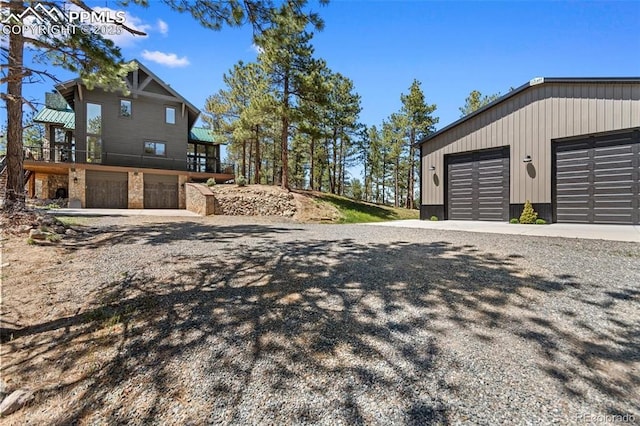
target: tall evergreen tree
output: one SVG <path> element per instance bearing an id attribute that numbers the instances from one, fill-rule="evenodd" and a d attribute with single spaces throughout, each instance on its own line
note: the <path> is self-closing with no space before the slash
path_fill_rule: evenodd
<path id="1" fill-rule="evenodd" d="M 414 80 L 410 86 L 408 95 L 401 94 L 402 109 L 401 111 L 406 117 L 409 151 L 409 162 L 407 182 L 407 189 L 408 193 L 406 198 L 405 207 L 410 209 L 414 209 L 414 203 L 415 171 L 417 162 L 415 144 L 422 138 L 435 130 L 435 126 L 438 122 L 440 118 L 432 116 L 437 108 L 435 104 L 428 105 L 425 101 L 425 97 L 421 88 L 421 84 L 418 80 Z"/>
<path id="2" fill-rule="evenodd" d="M 281 168 L 281 186 L 285 189 L 289 189 L 289 136 L 291 125 L 299 120 L 299 108 L 301 100 L 306 97 L 313 97 L 315 79 L 323 65 L 322 61 L 313 58 L 314 50 L 310 42 L 314 34 L 307 31 L 307 26 L 315 23 L 306 16 L 295 13 L 298 1 L 288 0 L 277 11 L 272 13 L 272 25 L 254 38 L 260 49 L 258 60 L 269 79 L 277 100 L 277 112 L 280 118 L 281 132 L 280 142 Z"/>

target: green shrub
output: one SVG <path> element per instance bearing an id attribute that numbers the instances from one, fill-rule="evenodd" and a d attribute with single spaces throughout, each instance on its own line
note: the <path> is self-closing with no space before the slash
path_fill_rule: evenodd
<path id="1" fill-rule="evenodd" d="M 510 223 L 513 224 L 519 224 L 520 222 L 518 218 L 512 218 L 511 220 L 510 218 Z"/>
<path id="2" fill-rule="evenodd" d="M 216 184 L 216 182 L 214 178 L 210 178 L 206 181 L 206 185 L 210 187 L 215 186 Z"/>
<path id="3" fill-rule="evenodd" d="M 247 182 L 245 177 L 243 175 L 239 175 L 236 179 L 236 184 L 241 187 L 245 186 Z"/>
<path id="4" fill-rule="evenodd" d="M 536 221 L 538 215 L 533 208 L 529 200 L 527 200 L 524 206 L 523 211 L 518 221 L 522 224 L 534 224 Z"/>
<path id="5" fill-rule="evenodd" d="M 544 224 L 548 223 L 543 219 L 539 218 L 537 219 L 536 219 L 535 223 L 538 224 Z"/>
<path id="6" fill-rule="evenodd" d="M 28 238 L 26 242 L 27 242 L 28 245 L 35 245 L 36 243 L 36 241 L 32 238 Z"/>
<path id="7" fill-rule="evenodd" d="M 437 221 L 439 220 L 437 216 L 433 215 L 435 216 L 431 216 L 430 219 L 432 221 Z"/>

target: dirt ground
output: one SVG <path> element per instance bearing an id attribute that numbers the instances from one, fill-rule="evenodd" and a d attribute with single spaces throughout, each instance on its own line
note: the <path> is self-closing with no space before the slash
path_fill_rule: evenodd
<path id="1" fill-rule="evenodd" d="M 304 225 L 278 218 L 230 217 L 191 218 L 115 217 L 70 219 L 75 233 L 58 241 L 29 245 L 25 234 L 3 233 L 0 374 L 9 389 L 29 388 L 36 398 L 21 410 L 1 420 L 1 424 L 259 424 L 314 423 L 324 424 L 573 423 L 582 415 L 638 414 L 638 261 L 640 250 L 637 245 L 611 242 L 531 238 L 349 225 Z"/>

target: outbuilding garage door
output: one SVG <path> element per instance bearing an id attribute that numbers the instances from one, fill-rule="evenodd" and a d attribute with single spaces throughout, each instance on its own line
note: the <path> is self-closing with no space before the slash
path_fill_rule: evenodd
<path id="1" fill-rule="evenodd" d="M 143 177 L 144 181 L 144 207 L 152 209 L 178 209 L 178 176 L 174 175 L 157 175 L 145 173 Z"/>
<path id="2" fill-rule="evenodd" d="M 86 170 L 86 206 L 89 208 L 120 208 L 124 209 L 128 208 L 128 173 L 106 172 Z"/>
<path id="3" fill-rule="evenodd" d="M 507 147 L 498 149 L 447 156 L 447 218 L 451 220 L 471 220 L 504 221 L 508 220 L 509 204 L 509 151 Z"/>
<path id="4" fill-rule="evenodd" d="M 580 140 L 554 143 L 554 177 L 555 185 L 554 192 L 555 220 L 558 222 L 618 224 L 640 224 L 640 132 L 636 131 L 589 138 Z"/>

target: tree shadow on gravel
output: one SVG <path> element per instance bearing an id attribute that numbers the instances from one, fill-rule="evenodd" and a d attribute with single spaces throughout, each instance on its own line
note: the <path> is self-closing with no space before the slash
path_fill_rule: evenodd
<path id="1" fill-rule="evenodd" d="M 82 284 L 95 287 L 89 307 L 76 314 L 18 328 L 3 350 L 3 375 L 26 376 L 35 368 L 56 372 L 60 379 L 39 384 L 34 403 L 24 410 L 35 418 L 57 402 L 66 408 L 46 415 L 50 424 L 102 423 L 247 424 L 318 423 L 446 424 L 462 421 L 485 423 L 498 417 L 484 417 L 482 400 L 469 407 L 469 393 L 501 392 L 498 383 L 477 382 L 475 378 L 494 368 L 505 377 L 511 370 L 500 371 L 501 365 L 523 366 L 541 375 L 540 382 L 550 381 L 558 392 L 588 408 L 594 391 L 604 396 L 610 414 L 640 409 L 640 403 L 631 397 L 640 384 L 638 372 L 632 368 L 640 354 L 638 326 L 622 314 L 638 301 L 637 289 L 586 290 L 576 277 L 544 277 L 523 269 L 516 256 L 499 256 L 470 245 L 457 245 L 444 241 L 380 244 L 348 238 L 324 240 L 310 239 L 304 229 L 262 226 L 209 226 L 186 222 L 166 225 L 150 224 L 123 231 L 115 229 L 107 244 L 99 235 L 73 245 L 76 256 L 118 243 L 123 251 L 134 245 L 166 250 L 171 273 L 145 264 L 145 250 L 138 251 L 139 267 L 110 282 Z M 569 410 L 553 414 L 520 412 L 515 403 L 491 414 L 518 423 L 539 415 L 544 422 L 577 414 Z M 614 300 L 613 304 L 600 307 L 597 321 L 583 318 L 575 309 L 554 309 L 554 300 L 575 299 L 578 307 Z M 190 242 L 197 254 L 171 249 L 171 242 Z M 501 359 L 505 338 L 514 345 L 514 359 Z M 517 386 L 519 378 L 507 377 Z"/>

